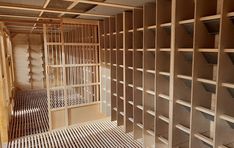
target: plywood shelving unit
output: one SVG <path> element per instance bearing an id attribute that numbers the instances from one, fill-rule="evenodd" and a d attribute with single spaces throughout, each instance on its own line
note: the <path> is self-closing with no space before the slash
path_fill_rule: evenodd
<path id="1" fill-rule="evenodd" d="M 234 30 L 234 2 L 231 0 L 156 0 L 156 3 L 146 3 L 142 9 L 135 9 L 130 11 L 126 11 L 104 21 L 110 21 L 110 28 L 115 25 L 116 29 L 110 29 L 111 45 L 117 44 L 111 49 L 111 75 L 112 83 L 111 88 L 112 120 L 117 120 L 119 126 L 123 124 L 126 132 L 133 132 L 134 138 L 142 140 L 145 147 L 165 147 L 196 148 L 200 147 L 205 148 L 211 147 L 228 148 L 234 148 L 234 114 L 233 110 L 234 100 L 234 81 L 233 77 L 234 71 L 233 67 L 234 61 L 234 42 L 233 38 Z"/>

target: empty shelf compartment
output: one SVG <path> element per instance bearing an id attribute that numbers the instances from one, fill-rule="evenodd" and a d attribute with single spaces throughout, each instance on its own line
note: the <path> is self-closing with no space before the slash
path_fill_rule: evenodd
<path id="1" fill-rule="evenodd" d="M 177 128 L 184 132 L 188 134 L 190 134 L 190 129 L 187 127 L 183 125 L 179 124 L 177 124 L 176 127 Z"/>

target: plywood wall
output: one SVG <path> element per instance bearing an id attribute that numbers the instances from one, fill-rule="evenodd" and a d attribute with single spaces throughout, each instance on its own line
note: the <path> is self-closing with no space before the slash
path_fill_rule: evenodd
<path id="1" fill-rule="evenodd" d="M 13 50 L 15 69 L 16 83 L 16 87 L 21 90 L 30 89 L 43 89 L 44 87 L 44 79 L 43 50 L 43 43 L 42 36 L 38 34 L 18 34 L 14 36 L 12 40 L 13 44 Z"/>

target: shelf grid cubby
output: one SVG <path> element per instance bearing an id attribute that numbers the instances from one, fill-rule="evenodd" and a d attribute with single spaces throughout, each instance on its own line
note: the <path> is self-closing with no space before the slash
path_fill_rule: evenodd
<path id="1" fill-rule="evenodd" d="M 118 125 L 123 125 L 126 132 L 132 132 L 135 139 L 140 139 L 145 147 L 155 147 L 166 148 L 170 147 L 191 148 L 208 148 L 212 147 L 217 148 L 234 148 L 234 113 L 232 108 L 234 105 L 234 68 L 234 41 L 233 37 L 234 31 L 234 0 L 156 0 L 155 3 L 147 3 L 141 8 L 129 10 L 102 21 L 102 23 L 109 21 L 110 47 L 111 54 L 105 51 L 105 61 L 111 60 L 111 101 L 112 121 L 117 120 Z M 107 43 L 105 39 L 105 48 Z"/>

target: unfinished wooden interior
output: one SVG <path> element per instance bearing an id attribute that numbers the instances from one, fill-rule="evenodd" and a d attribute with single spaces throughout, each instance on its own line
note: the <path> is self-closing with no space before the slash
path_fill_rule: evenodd
<path id="1" fill-rule="evenodd" d="M 46 92 L 47 107 L 44 113 L 48 113 L 45 128 L 41 133 L 36 133 L 35 140 L 39 137 L 43 138 L 61 134 L 66 140 L 76 141 L 64 146 L 77 147 L 76 136 L 83 135 L 73 131 L 77 125 L 82 125 L 88 122 L 101 119 L 110 120 L 118 126 L 127 134 L 126 139 L 130 134 L 136 143 L 129 142 L 129 146 L 163 148 L 234 148 L 234 23 L 234 0 L 134 0 L 130 1 L 98 0 L 47 0 L 39 7 L 34 5 L 7 3 L 3 0 L 0 0 L 0 49 L 0 71 L 1 75 L 0 82 L 0 135 L 2 143 L 8 143 L 9 123 L 16 120 L 12 114 L 15 104 L 15 95 L 20 90 L 28 91 L 41 89 Z M 1 13 L 4 10 L 22 11 L 22 9 L 38 13 L 34 15 L 21 15 Z M 107 145 L 105 143 L 111 143 L 111 138 L 99 146 L 110 146 L 117 147 L 116 143 Z M 114 127 L 110 122 L 101 123 L 109 128 Z M 115 140 L 122 137 L 117 135 L 113 132 L 112 136 Z M 94 124 L 100 130 L 105 127 Z M 55 140 L 56 146 L 60 145 L 59 140 Z M 10 144 L 13 148 L 14 141 Z M 88 142 L 84 142 L 86 147 Z"/>

